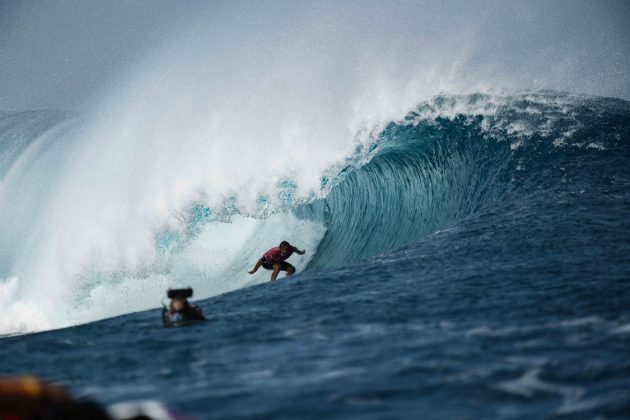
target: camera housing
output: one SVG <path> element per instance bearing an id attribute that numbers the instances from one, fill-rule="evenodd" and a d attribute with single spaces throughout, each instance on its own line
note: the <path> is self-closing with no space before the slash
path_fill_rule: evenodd
<path id="1" fill-rule="evenodd" d="M 168 289 L 167 293 L 167 297 L 170 299 L 177 297 L 189 298 L 193 296 L 193 292 L 192 288 L 188 287 L 189 288 L 177 289 Z"/>

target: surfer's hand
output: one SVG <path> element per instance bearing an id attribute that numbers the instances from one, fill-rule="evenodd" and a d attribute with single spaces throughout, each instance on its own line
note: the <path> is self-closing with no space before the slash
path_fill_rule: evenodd
<path id="1" fill-rule="evenodd" d="M 306 251 L 304 250 L 303 250 L 299 252 L 301 254 L 299 255 L 304 255 Z"/>

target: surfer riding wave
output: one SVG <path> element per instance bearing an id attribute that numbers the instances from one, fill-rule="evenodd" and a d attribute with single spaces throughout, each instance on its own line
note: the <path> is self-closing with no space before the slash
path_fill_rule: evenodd
<path id="1" fill-rule="evenodd" d="M 265 252 L 261 258 L 256 263 L 255 267 L 248 274 L 254 274 L 261 266 L 268 270 L 272 270 L 271 281 L 275 281 L 280 271 L 286 271 L 288 277 L 295 273 L 295 267 L 286 261 L 294 252 L 300 255 L 304 255 L 306 250 L 299 250 L 297 247 L 293 246 L 286 241 L 282 241 L 278 247 L 274 247 Z"/>

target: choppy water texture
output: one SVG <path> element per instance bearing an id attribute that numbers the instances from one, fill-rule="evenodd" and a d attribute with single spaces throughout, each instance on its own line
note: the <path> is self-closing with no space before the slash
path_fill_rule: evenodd
<path id="1" fill-rule="evenodd" d="M 620 100 L 546 92 L 511 96 L 443 96 L 421 104 L 402 121 L 389 123 L 369 150 L 358 150 L 341 174 L 330 182 L 328 195 L 311 203 L 294 205 L 290 210 L 298 219 L 322 223 L 327 229 L 307 267 L 295 277 L 242 289 L 198 302 L 211 321 L 186 328 L 162 329 L 159 309 L 130 314 L 71 328 L 1 339 L 0 371 L 7 373 L 29 372 L 60 382 L 76 393 L 106 404 L 144 398 L 160 400 L 172 408 L 202 418 L 284 417 L 431 418 L 537 418 L 554 416 L 572 418 L 624 418 L 630 411 L 630 103 Z"/>

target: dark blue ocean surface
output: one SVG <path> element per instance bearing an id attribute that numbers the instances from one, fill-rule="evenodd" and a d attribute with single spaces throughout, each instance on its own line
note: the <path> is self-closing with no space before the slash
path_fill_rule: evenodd
<path id="1" fill-rule="evenodd" d="M 619 100 L 546 92 L 495 99 L 480 95 L 437 98 L 421 105 L 403 121 L 387 125 L 372 149 L 362 150 L 333 183 L 327 198 L 291 209 L 298 217 L 322 221 L 328 229 L 307 269 L 292 278 L 247 288 L 198 302 L 210 321 L 183 328 L 162 328 L 158 308 L 61 330 L 3 338 L 0 347 L 0 371 L 4 374 L 31 373 L 66 386 L 75 394 L 106 404 L 139 399 L 157 399 L 175 410 L 201 418 L 490 418 L 627 418 L 630 410 L 630 103 Z"/>

